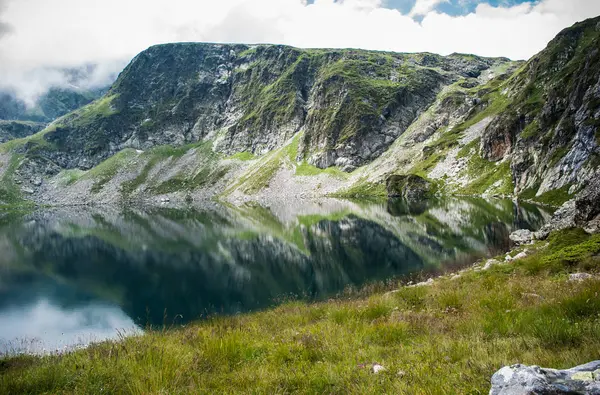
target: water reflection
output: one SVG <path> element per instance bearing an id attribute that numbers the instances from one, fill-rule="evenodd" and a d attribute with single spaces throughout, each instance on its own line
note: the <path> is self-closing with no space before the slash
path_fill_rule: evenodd
<path id="1" fill-rule="evenodd" d="M 510 231 L 516 228 L 538 228 L 549 214 L 534 206 L 517 206 L 511 200 L 453 199 L 410 204 L 400 201 L 376 204 L 331 200 L 314 202 L 306 201 L 291 207 L 284 203 L 261 206 L 228 207 L 217 205 L 187 210 L 98 208 L 84 210 L 58 209 L 25 215 L 6 213 L 0 220 L 0 340 L 0 352 L 9 350 L 15 338 L 40 338 L 44 348 L 52 349 L 75 344 L 81 339 L 114 337 L 117 329 L 188 322 L 215 313 L 229 314 L 267 307 L 290 295 L 312 300 L 332 296 L 350 285 L 359 286 L 365 283 L 470 260 L 474 257 L 506 250 Z"/>

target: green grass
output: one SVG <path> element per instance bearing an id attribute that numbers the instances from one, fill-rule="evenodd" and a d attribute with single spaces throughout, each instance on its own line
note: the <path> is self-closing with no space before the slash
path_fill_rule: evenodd
<path id="1" fill-rule="evenodd" d="M 523 131 L 521 132 L 520 137 L 523 139 L 528 139 L 537 136 L 540 132 L 539 122 L 535 119 L 534 121 L 527 125 Z"/>
<path id="2" fill-rule="evenodd" d="M 92 194 L 100 192 L 107 183 L 112 180 L 119 170 L 128 165 L 132 158 L 138 155 L 136 153 L 134 149 L 125 149 L 114 155 L 102 163 L 86 172 L 81 178 L 88 179 L 92 179 L 94 182 L 91 189 Z"/>
<path id="3" fill-rule="evenodd" d="M 561 188 L 554 190 L 549 191 L 543 194 L 538 197 L 534 197 L 534 200 L 541 203 L 556 207 L 560 207 L 566 202 L 575 196 L 568 193 L 571 186 L 570 184 Z"/>
<path id="4" fill-rule="evenodd" d="M 225 191 L 225 194 L 230 193 L 239 188 L 245 193 L 249 194 L 253 194 L 257 193 L 268 186 L 270 181 L 276 174 L 284 163 L 288 162 L 292 164 L 296 164 L 296 159 L 298 152 L 299 141 L 303 133 L 298 133 L 293 138 L 289 144 L 273 151 L 264 156 L 253 166 L 245 173 L 241 176 L 239 180 Z"/>
<path id="5" fill-rule="evenodd" d="M 18 185 L 14 181 L 14 176 L 23 158 L 22 155 L 13 154 L 5 165 L 6 167 L 0 180 L 0 207 L 6 206 L 11 207 L 27 204 L 23 198 L 22 193 Z"/>
<path id="6" fill-rule="evenodd" d="M 427 178 L 429 173 L 431 172 L 440 161 L 444 159 L 447 153 L 447 150 L 443 150 L 432 153 L 423 160 L 418 162 L 412 167 L 408 173 L 417 175 L 424 178 Z"/>
<path id="7" fill-rule="evenodd" d="M 510 166 L 510 162 L 507 161 L 502 163 L 492 162 L 486 160 L 477 153 L 474 153 L 467 164 L 466 173 L 472 181 L 466 187 L 462 188 L 461 192 L 466 194 L 475 195 L 484 193 L 487 191 L 497 194 L 513 194 L 514 188 Z M 499 182 L 499 186 L 495 187 L 493 186 Z"/>
<path id="8" fill-rule="evenodd" d="M 321 169 L 308 163 L 305 160 L 296 166 L 296 170 L 295 175 L 300 176 L 316 176 L 322 174 L 327 174 L 335 178 L 341 179 L 343 180 L 349 177 L 348 173 L 344 172 L 336 167 L 330 167 L 326 169 Z"/>
<path id="9" fill-rule="evenodd" d="M 51 125 L 37 133 L 23 138 L 15 139 L 9 141 L 0 145 L 0 152 L 6 153 L 14 151 L 18 148 L 29 144 L 28 152 L 34 152 L 39 149 L 44 148 L 53 148 L 52 144 L 47 141 L 44 137 L 47 134 L 54 131 L 62 125 L 58 122 L 60 121 L 56 121 Z"/>
<path id="10" fill-rule="evenodd" d="M 58 177 L 59 183 L 62 186 L 69 186 L 73 184 L 79 180 L 85 173 L 85 171 L 77 169 L 67 169 L 69 170 L 64 170 L 60 173 Z"/>
<path id="11" fill-rule="evenodd" d="M 79 109 L 70 114 L 72 118 L 72 125 L 78 127 L 88 125 L 95 121 L 96 119 L 110 116 L 117 113 L 112 104 L 114 100 L 119 96 L 117 95 L 113 95 L 109 96 L 105 96 Z"/>
<path id="12" fill-rule="evenodd" d="M 331 197 L 342 198 L 387 198 L 387 191 L 385 185 L 382 183 L 374 183 L 368 182 L 365 178 L 361 178 L 360 180 L 353 184 L 349 187 L 337 192 L 330 194 Z"/>
<path id="13" fill-rule="evenodd" d="M 191 191 L 199 187 L 208 183 L 212 185 L 221 177 L 227 173 L 227 167 L 219 168 L 215 167 L 214 165 L 220 156 L 212 150 L 212 141 L 207 141 L 176 147 L 168 145 L 155 147 L 141 154 L 139 159 L 146 161 L 144 166 L 140 172 L 134 179 L 124 182 L 121 187 L 121 191 L 125 196 L 129 196 L 141 186 L 148 183 L 148 189 L 155 194 L 164 194 L 179 191 Z M 168 160 L 177 160 L 189 152 L 194 149 L 201 162 L 196 171 L 190 174 L 179 174 L 165 181 L 158 185 L 154 185 L 148 178 L 152 169 L 161 162 Z"/>
<path id="14" fill-rule="evenodd" d="M 511 264 L 496 266 L 485 272 L 468 272 L 456 280 L 443 279 L 428 287 L 402 288 L 391 294 L 367 290 L 343 298 L 311 304 L 292 301 L 265 311 L 227 317 L 216 317 L 182 328 L 147 330 L 144 335 L 96 345 L 66 355 L 40 357 L 24 356 L 0 359 L 0 393 L 121 393 L 144 394 L 178 393 L 367 393 L 436 394 L 440 393 L 483 394 L 488 393 L 492 374 L 502 366 L 517 363 L 566 368 L 597 359 L 600 349 L 600 283 L 598 279 L 577 283 L 567 282 L 567 273 L 578 270 L 600 271 L 600 236 L 589 236 L 579 230 L 568 230 L 551 236 L 546 247 L 540 242 L 529 257 Z M 388 370 L 376 375 L 369 372 L 371 363 L 382 364 Z"/>
<path id="15" fill-rule="evenodd" d="M 244 161 L 248 161 L 256 159 L 256 157 L 253 153 L 249 152 L 241 152 L 233 155 L 225 159 L 237 160 Z"/>

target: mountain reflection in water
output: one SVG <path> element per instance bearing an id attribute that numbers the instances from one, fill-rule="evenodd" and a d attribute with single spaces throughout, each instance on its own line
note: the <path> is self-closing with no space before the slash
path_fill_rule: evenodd
<path id="1" fill-rule="evenodd" d="M 501 253 L 508 248 L 508 236 L 512 230 L 522 228 L 537 229 L 550 214 L 533 205 L 517 205 L 510 200 L 487 200 L 470 198 L 426 201 L 409 204 L 398 199 L 381 204 L 329 200 L 301 202 L 292 208 L 282 202 L 265 207 L 254 205 L 231 207 L 211 203 L 205 207 L 185 210 L 162 208 L 143 209 L 102 207 L 83 209 L 66 208 L 23 214 L 7 212 L 0 214 L 0 352 L 41 351 L 115 337 L 118 329 L 127 331 L 137 327 L 178 324 L 200 319 L 210 314 L 230 314 L 265 308 L 289 297 L 314 300 L 332 297 L 348 286 L 359 287 L 367 283 L 422 271 L 439 269 L 457 262 L 468 263 L 481 256 Z"/>

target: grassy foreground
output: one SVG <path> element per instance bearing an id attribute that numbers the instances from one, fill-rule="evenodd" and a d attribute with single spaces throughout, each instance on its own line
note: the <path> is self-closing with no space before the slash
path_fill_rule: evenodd
<path id="1" fill-rule="evenodd" d="M 600 358 L 600 278 L 577 282 L 568 282 L 568 273 L 578 271 L 598 272 L 600 268 L 600 235 L 590 236 L 577 228 L 558 233 L 530 248 L 531 253 L 527 258 L 485 271 L 468 271 L 458 279 L 442 278 L 430 286 L 401 288 L 395 292 L 365 291 L 358 296 L 312 304 L 290 302 L 267 311 L 231 317 L 219 317 L 178 329 L 163 331 L 148 331 L 145 335 L 96 345 L 67 355 L 39 357 L 24 356 L 0 360 L 0 394 L 32 393 L 247 393 L 335 393 L 488 394 L 491 375 L 504 364 L 522 363 L 565 368 Z M 372 363 L 381 363 L 387 370 L 374 375 L 370 369 Z"/>

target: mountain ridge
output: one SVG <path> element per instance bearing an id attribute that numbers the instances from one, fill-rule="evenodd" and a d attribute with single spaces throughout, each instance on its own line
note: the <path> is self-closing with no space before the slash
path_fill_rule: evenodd
<path id="1" fill-rule="evenodd" d="M 135 56 L 103 98 L 62 117 L 36 135 L 0 146 L 6 158 L 18 156 L 17 179 L 34 201 L 69 202 L 74 189 L 88 202 L 137 200 L 158 201 L 164 199 L 187 200 L 220 195 L 232 199 L 254 199 L 276 194 L 268 185 L 286 185 L 291 194 L 352 196 L 385 195 L 385 180 L 393 174 L 413 174 L 430 180 L 440 193 L 513 195 L 559 205 L 584 188 L 597 171 L 599 93 L 594 90 L 599 78 L 597 45 L 600 35 L 600 18 L 594 18 L 565 29 L 540 53 L 527 62 L 460 54 L 445 56 L 426 53 L 409 54 L 347 49 L 304 49 L 275 45 L 180 43 L 155 45 Z"/>

